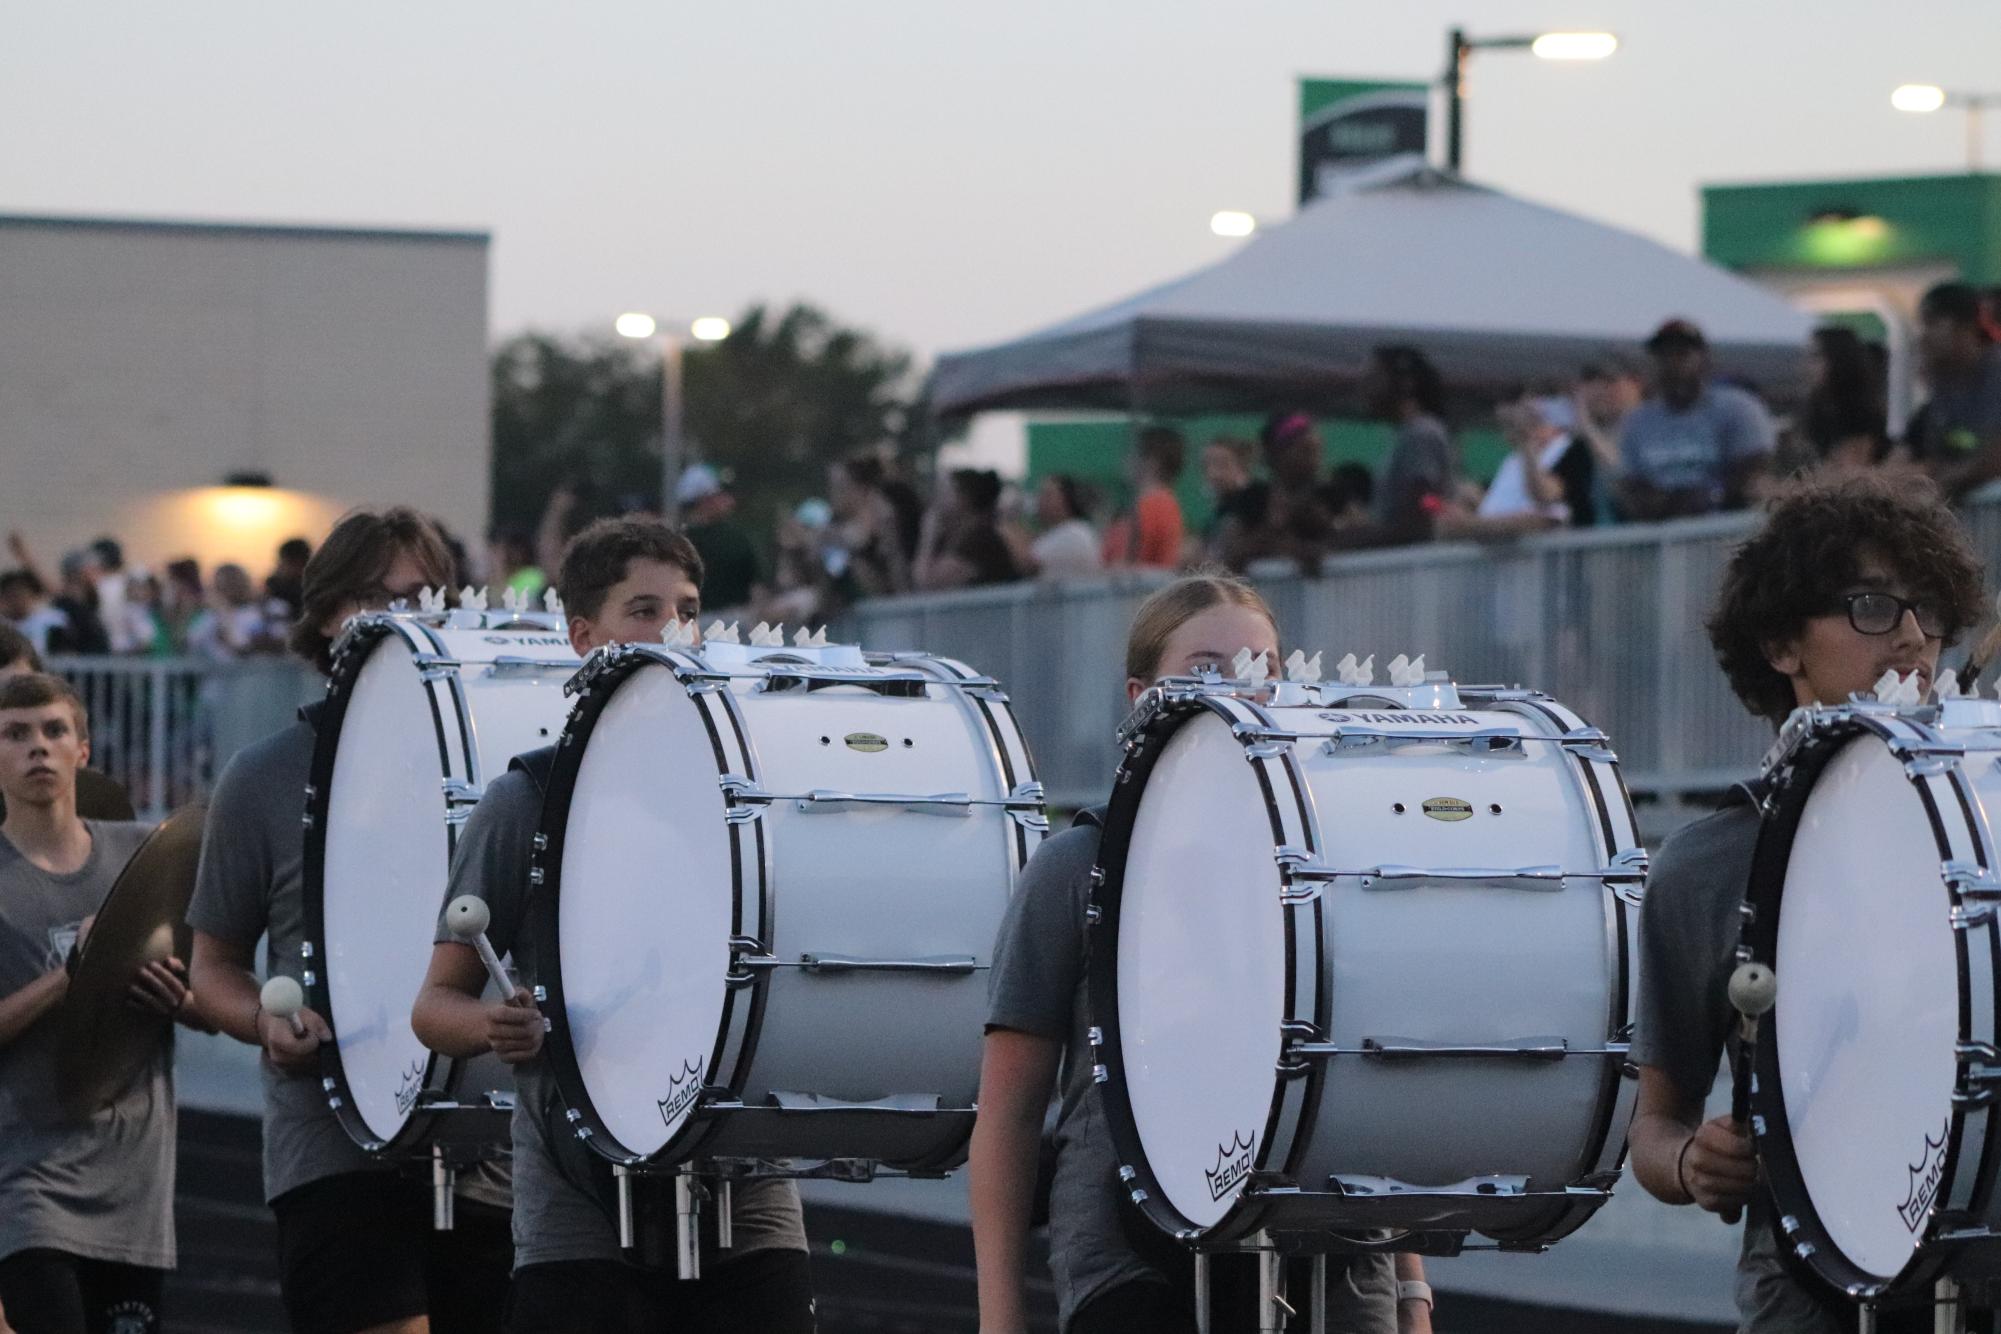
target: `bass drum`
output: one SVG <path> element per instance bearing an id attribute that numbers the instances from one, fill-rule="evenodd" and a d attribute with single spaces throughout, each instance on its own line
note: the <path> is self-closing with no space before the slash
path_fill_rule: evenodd
<path id="1" fill-rule="evenodd" d="M 338 641 L 307 794 L 304 882 L 305 938 L 300 978 L 311 1004 L 327 1018 L 336 1040 L 323 1046 L 323 1081 L 329 1104 L 347 1133 L 369 1153 L 414 1157 L 442 1147 L 455 1160 L 497 1156 L 507 1151 L 514 1084 L 511 1069 L 491 1055 L 460 1062 L 432 1053 L 414 1036 L 410 1015 L 429 964 L 457 831 L 491 780 L 519 753 L 552 744 L 560 734 L 568 704 L 560 686 L 580 665 L 557 614 L 460 611 L 447 613 L 379 612 L 355 618 Z"/>
<path id="2" fill-rule="evenodd" d="M 1221 1245 L 1264 1232 L 1437 1234 L 1435 1249 L 1479 1231 L 1508 1247 L 1539 1248 L 1569 1233 L 1605 1202 L 1617 1177 L 1636 1084 L 1626 1069 L 1634 986 L 1630 935 L 1645 868 L 1629 802 L 1604 736 L 1544 695 L 1454 686 L 1441 678 L 1401 689 L 1216 681 L 1169 682 L 1145 695 L 1133 718 L 1103 837 L 1090 950 L 1089 993 L 1104 1105 L 1132 1201 L 1159 1226 L 1188 1244 Z"/>
<path id="3" fill-rule="evenodd" d="M 536 960 L 551 1022 L 547 1051 L 575 1128 L 595 1151 L 619 1163 L 671 1166 L 699 1160 L 833 1159 L 928 1173 L 962 1161 L 974 1114 L 990 950 L 1017 875 L 1046 829 L 1039 786 L 1006 702 L 993 682 L 942 658 L 866 655 L 851 647 L 789 649 L 714 643 L 698 650 L 628 644 L 594 652 L 577 682 L 579 697 L 551 776 L 539 842 L 536 938 L 556 947 Z"/>
<path id="4" fill-rule="evenodd" d="M 1788 721 L 1767 765 L 1766 816 L 1754 860 L 1744 954 L 1774 968 L 1778 1002 L 1761 1027 L 1752 1097 L 1753 1129 L 1785 1244 L 1820 1277 L 1858 1301 L 1924 1292 L 1942 1270 L 1960 1267 L 1973 1245 L 1990 1261 L 2001 1222 L 1993 1101 L 2001 1085 L 2001 1033 L 1997 1033 L 1997 863 L 1990 819 L 2001 806 L 2001 703 L 1968 700 L 1906 711 L 1868 702 L 1801 710 Z"/>

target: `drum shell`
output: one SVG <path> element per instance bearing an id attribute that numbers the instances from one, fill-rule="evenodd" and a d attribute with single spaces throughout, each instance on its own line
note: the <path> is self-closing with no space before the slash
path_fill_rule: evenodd
<path id="1" fill-rule="evenodd" d="M 1013 786 L 1033 780 L 1002 700 L 989 700 L 1013 740 L 1014 760 L 1003 762 L 988 712 L 949 681 L 962 668 L 925 659 L 898 663 L 939 681 L 911 696 L 852 686 L 768 689 L 761 673 L 744 671 L 723 690 L 699 686 L 686 696 L 708 723 L 694 731 L 664 692 L 682 690 L 676 672 L 699 676 L 701 660 L 667 653 L 594 678 L 559 759 L 545 816 L 546 920 L 557 942 L 551 1044 L 559 1079 L 590 1144 L 612 1159 L 663 1166 L 711 1158 L 848 1158 L 930 1170 L 961 1159 L 976 1094 L 987 967 L 995 934 L 1028 846 L 1023 823 L 999 804 Z M 654 952 L 649 933 L 679 934 L 677 895 L 699 921 L 731 921 L 739 937 L 729 950 L 703 948 L 687 965 L 713 974 L 693 986 L 725 1004 L 719 1034 L 666 1041 L 632 1011 L 661 1006 L 676 1026 L 681 1003 L 637 960 Z M 690 799 L 601 808 L 598 794 L 634 788 L 599 771 L 598 727 L 631 729 L 652 718 L 664 729 L 659 744 L 622 737 L 622 763 L 704 767 L 727 798 L 694 797 L 703 780 L 688 778 Z M 633 849 L 732 839 L 730 854 L 706 852 L 686 864 L 734 868 L 711 884 L 639 874 L 626 889 L 590 853 L 611 818 L 624 838 L 650 822 L 660 830 L 657 846 L 642 832 Z M 629 900 L 656 905 L 625 937 L 576 934 Z M 838 794 L 966 794 L 973 805 L 839 802 Z M 690 1110 L 685 1067 L 699 1064 L 708 1093 Z M 635 690 L 660 697 L 643 709 Z M 708 1061 L 677 1054 L 700 1046 Z"/>
<path id="2" fill-rule="evenodd" d="M 1249 849 L 1241 877 L 1258 881 L 1247 910 L 1285 925 L 1291 1035 L 1326 1053 L 1293 1064 L 1275 1031 L 1269 1117 L 1252 1118 L 1257 1101 L 1243 1094 L 1236 1114 L 1201 1138 L 1220 1176 L 1229 1147 L 1258 1136 L 1250 1170 L 1266 1179 L 1222 1213 L 1183 1205 L 1201 1182 L 1172 1189 L 1149 1164 L 1126 1086 L 1131 1031 L 1106 1044 L 1107 1106 L 1123 1159 L 1150 1218 L 1183 1237 L 1226 1241 L 1258 1229 L 1399 1228 L 1486 1232 L 1510 1244 L 1543 1244 L 1569 1232 L 1602 1202 L 1617 1169 L 1633 1085 L 1622 1073 L 1631 1001 L 1630 920 L 1638 887 L 1597 876 L 1612 861 L 1643 868 L 1629 805 L 1608 752 L 1587 760 L 1552 739 L 1583 724 L 1554 703 L 1526 696 L 1501 708 L 1452 709 L 1450 716 L 1290 708 L 1201 710 L 1122 769 L 1121 784 L 1148 782 L 1169 753 L 1207 732 L 1219 784 L 1264 783 L 1271 826 L 1247 814 L 1231 833 Z M 1137 823 L 1153 792 L 1145 788 L 1126 805 L 1113 801 L 1092 966 L 1093 1023 L 1127 1022 L 1126 930 Z M 1319 869 L 1559 867 L 1573 874 L 1560 883 L 1331 878 L 1310 902 L 1281 907 L 1287 861 Z M 1498 753 L 1402 736 L 1511 731 L 1543 739 Z M 1481 1181 L 1511 1177 L 1531 1195 L 1484 1197 Z M 1539 1051 L 1558 1040 L 1571 1054 L 1553 1059 L 1471 1050 Z M 1431 1046 L 1456 1053 L 1389 1058 L 1370 1051 Z M 1387 734 L 1384 741 L 1330 745 L 1335 731 Z M 1140 978 L 1183 971 L 1159 958 L 1139 964 Z M 1261 731 L 1299 739 L 1261 740 Z"/>

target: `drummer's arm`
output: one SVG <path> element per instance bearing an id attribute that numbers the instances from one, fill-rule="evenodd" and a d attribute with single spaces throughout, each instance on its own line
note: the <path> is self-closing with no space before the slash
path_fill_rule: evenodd
<path id="1" fill-rule="evenodd" d="M 486 1006 L 479 998 L 488 978 L 483 965 L 473 947 L 452 942 L 434 943 L 432 958 L 412 1012 L 412 1029 L 429 1050 L 460 1060 L 488 1052 Z"/>
<path id="2" fill-rule="evenodd" d="M 510 1002 L 490 1002 L 481 998 L 489 976 L 473 946 L 454 942 L 435 943 L 432 960 L 411 1015 L 412 1029 L 426 1047 L 444 1056 L 463 1059 L 491 1051 L 510 1064 L 528 1061 L 540 1052 L 545 1025 L 527 990 L 517 987 Z"/>
<path id="3" fill-rule="evenodd" d="M 1635 1178 L 1654 1197 L 1672 1205 L 1695 1204 L 1720 1214 L 1744 1205 L 1757 1175 L 1754 1152 L 1749 1136 L 1726 1115 L 1703 1122 L 1703 1099 L 1686 1094 L 1663 1068 L 1641 1064 L 1636 1113 L 1629 1132 L 1629 1152 Z"/>
<path id="4" fill-rule="evenodd" d="M 331 1038 L 331 1031 L 323 1017 L 311 1008 L 299 1009 L 296 1018 L 304 1033 L 295 1033 L 291 1025 L 263 1012 L 259 983 L 253 970 L 255 941 L 239 941 L 194 930 L 190 982 L 202 1017 L 214 1030 L 264 1050 L 266 1057 L 280 1068 L 297 1073 L 314 1068 L 320 1043 Z"/>
<path id="5" fill-rule="evenodd" d="M 62 1000 L 68 988 L 68 974 L 65 968 L 58 966 L 11 993 L 0 1000 L 0 1050 L 8 1047 Z"/>
<path id="6" fill-rule="evenodd" d="M 1027 1239 L 1038 1172 L 1041 1131 L 1062 1055 L 1060 1041 L 1007 1028 L 993 1028 L 985 1035 L 977 1118 L 970 1145 L 970 1195 L 978 1277 L 979 1324 L 984 1334 L 1015 1334 L 1028 1328 L 1023 1282 Z"/>

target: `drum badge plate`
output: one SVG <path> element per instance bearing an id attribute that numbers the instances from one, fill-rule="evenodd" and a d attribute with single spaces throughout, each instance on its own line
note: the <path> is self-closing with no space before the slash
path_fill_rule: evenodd
<path id="1" fill-rule="evenodd" d="M 854 732 L 846 735 L 843 739 L 845 744 L 849 749 L 861 752 L 873 753 L 885 750 L 888 745 L 887 739 L 877 734 L 866 732 Z"/>
<path id="2" fill-rule="evenodd" d="M 1433 819 L 1446 822 L 1462 821 L 1471 817 L 1473 810 L 1471 804 L 1461 799 L 1452 797 L 1433 797 L 1424 801 L 1421 807 L 1425 815 Z"/>
<path id="3" fill-rule="evenodd" d="M 1229 1146 L 1219 1145 L 1216 1169 L 1204 1169 L 1210 1195 L 1212 1201 L 1219 1201 L 1245 1181 L 1250 1176 L 1255 1136 L 1248 1140 L 1240 1133 L 1233 1132 L 1233 1140 Z"/>

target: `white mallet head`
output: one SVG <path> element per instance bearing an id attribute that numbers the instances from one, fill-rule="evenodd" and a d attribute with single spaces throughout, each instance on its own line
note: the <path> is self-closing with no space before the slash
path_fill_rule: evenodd
<path id="1" fill-rule="evenodd" d="M 445 912 L 447 926 L 453 934 L 463 940 L 469 939 L 486 931 L 490 923 L 490 908 L 484 900 L 474 895 L 462 895 L 452 900 Z"/>
<path id="2" fill-rule="evenodd" d="M 264 984 L 259 994 L 263 1011 L 281 1019 L 292 1019 L 304 1005 L 303 989 L 296 979 L 282 975 L 269 978 Z"/>
<path id="3" fill-rule="evenodd" d="M 1777 988 L 1776 976 L 1772 969 L 1762 963 L 1746 962 L 1738 966 L 1731 975 L 1728 984 L 1728 994 L 1731 1004 L 1743 1016 L 1754 1019 L 1762 1016 L 1772 1009 L 1776 1002 Z"/>

